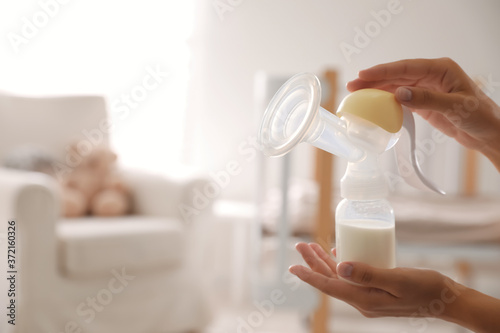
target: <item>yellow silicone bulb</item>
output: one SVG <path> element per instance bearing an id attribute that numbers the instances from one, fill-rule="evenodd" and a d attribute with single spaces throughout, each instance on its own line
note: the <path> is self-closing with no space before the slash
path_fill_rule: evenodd
<path id="1" fill-rule="evenodd" d="M 375 89 L 360 89 L 346 96 L 341 103 L 337 111 L 337 114 L 340 118 L 344 113 L 349 113 L 357 116 L 369 121 L 391 133 L 396 133 L 401 129 L 403 121 L 403 111 L 401 106 L 392 93 L 383 90 Z"/>

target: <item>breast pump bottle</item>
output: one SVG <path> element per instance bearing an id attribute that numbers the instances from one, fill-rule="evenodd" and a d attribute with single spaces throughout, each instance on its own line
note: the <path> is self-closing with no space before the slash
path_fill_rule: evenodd
<path id="1" fill-rule="evenodd" d="M 379 155 L 396 140 L 397 136 L 385 130 L 373 123 L 347 112 L 343 117 L 346 122 L 347 137 L 364 151 L 364 157 L 357 161 L 349 162 L 345 173 L 341 181 L 341 195 L 343 199 L 336 208 L 335 220 L 337 257 L 338 261 L 355 261 L 369 263 L 374 267 L 385 268 L 392 268 L 396 266 L 395 253 L 395 219 L 393 210 L 386 198 L 388 190 L 384 176 L 379 166 Z M 338 110 L 344 109 L 346 103 L 342 103 Z"/>
<path id="2" fill-rule="evenodd" d="M 348 163 L 345 174 L 341 180 L 341 195 L 343 199 L 336 208 L 336 244 L 338 261 L 354 261 L 363 262 L 375 267 L 384 268 L 395 268 L 395 220 L 393 210 L 386 198 L 388 190 L 385 178 L 378 161 L 381 154 L 396 145 L 397 161 L 409 161 L 405 166 L 398 163 L 399 169 L 405 167 L 404 181 L 417 188 L 442 193 L 435 185 L 424 177 L 416 159 L 415 144 L 415 127 L 412 113 L 397 102 L 393 94 L 382 90 L 370 89 L 359 90 L 345 97 L 334 115 L 319 106 L 321 91 L 319 80 L 313 75 L 308 73 L 300 73 L 288 80 L 273 97 L 264 115 L 259 134 L 259 138 L 265 154 L 269 156 L 280 156 L 285 154 L 299 143 L 307 142 L 319 148 L 346 159 Z M 401 128 L 405 128 L 407 136 L 401 136 Z M 408 172 L 407 164 L 412 165 L 412 172 Z"/>

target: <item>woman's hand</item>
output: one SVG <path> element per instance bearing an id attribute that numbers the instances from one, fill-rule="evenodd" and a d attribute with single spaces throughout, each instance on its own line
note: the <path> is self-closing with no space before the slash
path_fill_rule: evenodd
<path id="1" fill-rule="evenodd" d="M 493 333 L 500 332 L 500 300 L 463 286 L 436 271 L 410 268 L 378 269 L 359 262 L 342 262 L 338 264 L 317 244 L 298 243 L 296 247 L 310 268 L 298 265 L 290 266 L 290 272 L 312 286 L 333 297 L 346 302 L 354 307 L 367 317 L 380 317 L 384 316 L 411 317 L 410 322 L 413 326 L 426 327 L 427 321 L 421 318 L 434 317 L 456 323 L 479 333 Z"/>
<path id="2" fill-rule="evenodd" d="M 296 247 L 310 268 L 298 265 L 290 267 L 290 272 L 312 286 L 333 297 L 342 300 L 356 308 L 366 317 L 396 316 L 449 318 L 454 309 L 457 299 L 466 288 L 443 275 L 435 271 L 429 270 L 405 268 L 383 269 L 378 269 L 362 263 L 343 262 L 338 265 L 318 244 L 298 243 Z M 343 278 L 359 285 L 354 285 L 339 278 Z"/>
<path id="3" fill-rule="evenodd" d="M 419 114 L 433 126 L 454 139 L 466 147 L 480 151 L 494 163 L 500 171 L 500 107 L 487 96 L 482 91 L 462 69 L 459 65 L 449 58 L 439 59 L 416 59 L 404 60 L 379 65 L 360 71 L 357 78 L 347 84 L 348 91 L 353 91 L 365 88 L 373 88 L 382 89 L 394 93 L 399 102 Z"/>

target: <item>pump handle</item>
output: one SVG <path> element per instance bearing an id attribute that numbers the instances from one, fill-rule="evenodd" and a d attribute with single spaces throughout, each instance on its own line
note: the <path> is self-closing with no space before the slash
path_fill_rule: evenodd
<path id="1" fill-rule="evenodd" d="M 398 144 L 395 145 L 396 159 L 400 176 L 410 185 L 418 189 L 436 192 L 436 193 L 443 194 L 444 196 L 445 192 L 441 190 L 431 181 L 424 176 L 417 158 L 416 146 L 415 123 L 413 113 L 407 107 L 403 105 L 403 127 L 406 131 L 402 131 Z"/>

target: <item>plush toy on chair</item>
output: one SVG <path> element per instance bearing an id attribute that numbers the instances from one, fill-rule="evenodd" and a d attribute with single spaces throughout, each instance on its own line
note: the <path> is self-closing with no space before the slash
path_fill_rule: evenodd
<path id="1" fill-rule="evenodd" d="M 81 162 L 64 176 L 62 183 L 63 214 L 67 217 L 77 217 L 89 214 L 99 216 L 120 216 L 128 213 L 131 207 L 129 190 L 116 171 L 116 163 L 117 155 L 108 148 L 104 146 L 94 147 L 92 151 L 84 156 L 78 154 L 77 145 L 73 145 L 70 151 L 82 157 Z"/>

